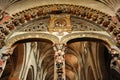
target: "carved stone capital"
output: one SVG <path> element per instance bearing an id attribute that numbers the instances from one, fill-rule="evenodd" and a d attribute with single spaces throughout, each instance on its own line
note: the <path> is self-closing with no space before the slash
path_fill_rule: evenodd
<path id="1" fill-rule="evenodd" d="M 0 49 L 0 54 L 7 55 L 13 52 L 11 48 L 5 46 L 3 47 L 2 47 L 1 51 Z"/>
<path id="2" fill-rule="evenodd" d="M 60 51 L 64 51 L 66 47 L 64 44 L 60 43 L 57 43 L 53 45 L 53 48 L 55 52 Z"/>

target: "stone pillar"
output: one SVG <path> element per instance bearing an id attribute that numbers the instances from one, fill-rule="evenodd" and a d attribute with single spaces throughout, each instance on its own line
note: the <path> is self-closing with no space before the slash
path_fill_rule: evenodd
<path id="1" fill-rule="evenodd" d="M 17 46 L 14 46 L 11 48 L 4 46 L 3 46 L 1 50 L 0 48 L 0 77 L 1 77 L 6 65 L 7 60 L 10 56 L 11 53 L 12 55 L 14 48 Z"/>
<path id="2" fill-rule="evenodd" d="M 0 50 L 0 77 L 1 77 L 6 64 L 7 60 L 9 57 L 10 56 L 9 53 L 10 48 L 8 48 L 5 46 L 1 49 Z"/>
<path id="3" fill-rule="evenodd" d="M 65 46 L 62 44 L 55 44 L 53 48 L 54 48 L 55 53 L 54 58 L 54 80 L 66 80 L 65 69 L 65 54 L 64 49 L 65 51 Z"/>

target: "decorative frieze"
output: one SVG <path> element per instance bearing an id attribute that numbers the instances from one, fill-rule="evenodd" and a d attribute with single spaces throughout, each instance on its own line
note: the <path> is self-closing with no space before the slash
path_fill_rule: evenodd
<path id="1" fill-rule="evenodd" d="M 73 16 L 72 15 L 71 20 L 72 31 L 104 31 L 102 30 L 104 29 L 99 26 L 97 26 L 89 22 L 85 21 L 85 20 L 80 18 L 76 18 Z"/>
<path id="2" fill-rule="evenodd" d="M 32 25 L 29 25 L 25 27 L 24 27 L 17 31 L 23 32 L 21 31 L 25 32 L 29 32 L 42 31 L 46 31 L 44 32 L 48 31 L 48 25 L 46 23 L 42 22 L 39 22 Z"/>

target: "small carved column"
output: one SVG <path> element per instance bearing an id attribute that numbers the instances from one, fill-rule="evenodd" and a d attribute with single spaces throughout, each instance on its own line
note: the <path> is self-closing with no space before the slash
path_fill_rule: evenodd
<path id="1" fill-rule="evenodd" d="M 120 52 L 115 50 L 111 50 L 112 57 L 110 67 L 114 69 L 118 72 L 120 72 Z"/>
<path id="2" fill-rule="evenodd" d="M 10 54 L 12 54 L 14 49 L 16 46 L 11 47 L 13 48 L 9 48 L 5 46 L 4 47 L 3 46 L 1 50 L 0 48 L 0 77 L 1 77 L 3 72 L 6 65 L 7 60 L 10 56 Z"/>
<path id="3" fill-rule="evenodd" d="M 65 51 L 64 53 L 65 47 L 63 44 L 55 44 L 53 48 L 54 48 L 55 52 L 54 59 L 54 80 L 66 80 L 65 73 L 65 57 L 64 59 L 65 55 Z"/>

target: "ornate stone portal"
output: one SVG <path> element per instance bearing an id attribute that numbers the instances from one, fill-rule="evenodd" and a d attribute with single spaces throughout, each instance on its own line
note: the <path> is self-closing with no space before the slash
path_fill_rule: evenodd
<path id="1" fill-rule="evenodd" d="M 109 60 L 110 62 L 111 60 L 111 66 L 114 68 L 118 67 L 119 63 L 119 56 L 120 52 L 119 45 L 119 35 L 120 31 L 118 27 L 112 22 L 111 17 L 100 12 L 86 7 L 73 5 L 64 5 L 60 4 L 62 5 L 50 5 L 46 6 L 38 7 L 38 9 L 35 13 L 33 9 L 29 9 L 25 11 L 15 14 L 11 20 L 7 22 L 0 28 L 2 36 L 1 40 L 5 41 L 5 45 L 2 45 L 1 58 L 1 71 L 2 69 L 1 75 L 5 66 L 5 62 L 9 55 L 13 55 L 15 52 L 20 54 L 19 51 L 19 44 L 17 51 L 13 51 L 16 46 L 13 45 L 20 43 L 23 44 L 23 48 L 25 49 L 24 53 L 25 57 L 22 59 L 25 59 L 25 62 L 21 63 L 22 67 L 20 68 L 19 69 L 19 76 L 17 76 L 18 80 L 24 79 L 22 80 L 29 80 L 29 76 L 30 75 L 34 76 L 34 79 L 30 79 L 33 80 L 49 80 L 47 79 L 53 80 L 51 79 L 58 80 L 65 80 L 69 79 L 74 80 L 90 80 L 86 78 L 89 76 L 91 80 L 92 79 L 97 80 L 108 79 L 103 74 L 107 72 L 103 71 L 102 73 L 101 64 L 101 60 L 99 55 L 103 56 L 100 52 L 104 54 L 112 56 L 113 59 Z M 10 76 L 10 80 L 16 79 L 16 72 L 17 66 L 15 70 L 15 71 L 12 72 Z M 103 47 L 104 50 L 100 50 L 101 48 L 99 47 Z M 87 73 L 92 72 L 91 76 Z M 52 75 L 53 73 L 53 67 L 54 69 L 54 76 Z M 116 64 L 118 65 L 114 65 L 114 62 L 118 63 Z M 107 52 L 104 52 L 106 49 L 107 48 Z M 29 72 L 34 74 L 28 74 Z M 34 45 L 31 43 L 35 42 Z M 7 48 L 3 49 L 5 48 L 3 47 L 9 47 Z M 9 52 L 4 52 L 6 50 Z M 33 11 L 33 13 L 29 12 Z M 48 10 L 51 9 L 52 7 L 52 10 Z M 28 76 L 26 79 L 27 74 Z M 99 60 L 96 59 L 99 58 Z M 34 64 L 32 62 L 33 60 Z M 29 70 L 30 68 L 31 72 Z M 56 12 L 59 11 L 58 13 Z M 100 51 L 98 52 L 95 51 Z M 5 53 L 4 55 L 3 52 Z M 100 53 L 98 54 L 95 53 Z M 32 56 L 37 56 L 35 57 Z M 104 61 L 103 62 L 105 65 Z"/>

